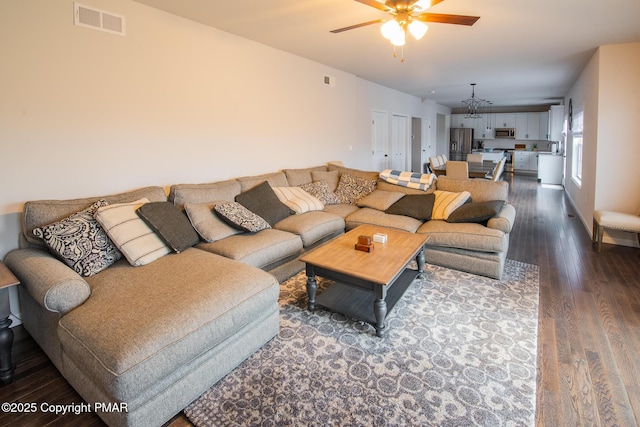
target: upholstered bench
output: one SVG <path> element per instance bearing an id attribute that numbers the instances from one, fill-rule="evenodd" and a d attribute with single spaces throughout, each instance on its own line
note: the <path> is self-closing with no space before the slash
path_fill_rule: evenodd
<path id="1" fill-rule="evenodd" d="M 640 244 L 640 216 L 632 214 L 606 210 L 595 210 L 593 216 L 593 235 L 592 239 L 595 244 L 595 248 L 596 252 L 600 252 L 601 248 L 604 230 L 605 228 L 619 230 L 638 234 L 638 240 Z"/>

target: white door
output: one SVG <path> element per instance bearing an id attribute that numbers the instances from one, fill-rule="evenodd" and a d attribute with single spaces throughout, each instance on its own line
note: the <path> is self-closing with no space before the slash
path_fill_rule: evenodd
<path id="1" fill-rule="evenodd" d="M 391 127 L 392 127 L 391 138 L 391 150 L 392 154 L 391 159 L 391 169 L 403 171 L 407 170 L 407 154 L 406 156 L 408 141 L 408 117 L 406 116 L 393 115 Z"/>
<path id="2" fill-rule="evenodd" d="M 385 112 L 377 111 L 373 111 L 372 116 L 372 164 L 375 171 L 381 171 L 389 168 L 388 131 L 388 114 Z"/>

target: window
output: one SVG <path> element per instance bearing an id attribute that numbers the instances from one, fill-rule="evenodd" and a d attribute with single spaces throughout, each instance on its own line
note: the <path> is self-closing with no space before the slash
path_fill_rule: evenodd
<path id="1" fill-rule="evenodd" d="M 572 127 L 572 180 L 579 186 L 581 187 L 583 166 L 583 112 L 579 111 L 574 115 Z"/>

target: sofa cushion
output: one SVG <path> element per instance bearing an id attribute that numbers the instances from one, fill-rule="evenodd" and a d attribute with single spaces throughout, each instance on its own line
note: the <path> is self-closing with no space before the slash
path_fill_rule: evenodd
<path id="1" fill-rule="evenodd" d="M 283 171 L 285 174 L 288 182 L 288 186 L 293 187 L 302 185 L 313 182 L 312 172 L 318 171 L 323 172 L 327 170 L 327 167 L 323 165 L 323 166 L 312 167 L 308 168 L 296 169 L 284 169 Z"/>
<path id="2" fill-rule="evenodd" d="M 94 213 L 101 207 L 105 206 L 109 203 L 102 199 L 94 203 L 87 208 L 66 218 L 48 225 L 34 229 L 33 233 L 44 241 L 49 250 L 77 273 L 85 277 L 93 275 L 106 268 L 122 257 L 122 254 L 110 239 L 94 217 Z"/>
<path id="3" fill-rule="evenodd" d="M 312 171 L 311 175 L 312 177 L 312 182 L 325 182 L 328 184 L 330 191 L 335 191 L 338 185 L 340 177 L 340 173 L 336 169 L 331 171 Z"/>
<path id="4" fill-rule="evenodd" d="M 338 203 L 340 204 L 325 205 L 323 211 L 337 215 L 343 218 L 345 218 L 351 214 L 359 210 L 360 208 L 354 205 L 346 204 Z"/>
<path id="5" fill-rule="evenodd" d="M 188 203 L 184 205 L 185 211 L 193 227 L 203 240 L 207 242 L 211 242 L 219 240 L 242 232 L 242 230 L 231 226 L 224 221 L 215 213 L 214 209 L 215 205 L 225 203 L 224 200 L 210 203 Z"/>
<path id="6" fill-rule="evenodd" d="M 359 177 L 348 173 L 342 173 L 338 186 L 335 192 L 338 198 L 342 203 L 353 204 L 357 204 L 358 200 L 366 196 L 374 191 L 377 181 Z"/>
<path id="7" fill-rule="evenodd" d="M 84 209 L 100 199 L 104 199 L 110 204 L 127 202 L 131 202 L 142 198 L 146 198 L 150 201 L 167 201 L 165 190 L 161 187 L 145 187 L 139 189 L 127 192 L 105 196 L 63 200 L 43 200 L 29 201 L 24 204 L 22 219 L 22 225 L 23 235 L 27 243 L 41 247 L 45 247 L 44 242 L 33 234 L 33 228 L 41 227 L 60 220 Z"/>
<path id="8" fill-rule="evenodd" d="M 264 182 L 237 196 L 235 201 L 239 203 L 251 211 L 264 219 L 273 227 L 274 224 L 294 213 L 290 208 L 280 201 L 268 181 Z"/>
<path id="9" fill-rule="evenodd" d="M 455 223 L 464 222 L 471 222 L 482 223 L 487 221 L 499 213 L 505 202 L 501 200 L 496 201 L 474 202 L 466 203 L 461 206 L 452 213 L 445 221 Z"/>
<path id="10" fill-rule="evenodd" d="M 454 179 L 450 177 L 443 176 L 439 176 L 436 184 L 437 190 L 456 192 L 468 191 L 471 197 L 474 202 L 479 202 L 491 200 L 502 200 L 506 202 L 508 200 L 509 184 L 505 181 L 493 181 L 485 179 Z"/>
<path id="11" fill-rule="evenodd" d="M 445 191 L 436 190 L 434 193 L 435 197 L 434 205 L 432 215 L 432 219 L 447 219 L 451 213 L 464 204 L 469 199 L 470 195 L 466 190 L 458 193 Z"/>
<path id="12" fill-rule="evenodd" d="M 301 184 L 300 188 L 317 198 L 325 205 L 339 204 L 341 202 L 337 195 L 331 189 L 329 185 L 324 181 L 319 181 L 311 183 L 302 185 Z"/>
<path id="13" fill-rule="evenodd" d="M 300 237 L 294 234 L 280 230 L 274 229 L 266 229 L 256 233 L 245 233 L 232 236 L 222 240 L 211 243 L 201 243 L 197 245 L 197 248 L 230 258 L 255 267 L 267 269 L 294 258 L 299 255 L 303 248 L 302 241 Z"/>
<path id="14" fill-rule="evenodd" d="M 214 207 L 216 214 L 229 225 L 243 231 L 252 232 L 258 232 L 272 227 L 270 225 L 265 219 L 249 210 L 238 202 L 224 202 L 226 203 L 216 204 Z"/>
<path id="15" fill-rule="evenodd" d="M 235 197 L 241 193 L 241 184 L 236 180 L 228 180 L 211 183 L 193 184 L 178 184 L 170 186 L 169 200 L 182 209 L 186 203 L 210 203 L 214 201 L 223 201 L 230 202 L 235 201 Z"/>
<path id="16" fill-rule="evenodd" d="M 329 236 L 334 236 L 343 232 L 345 228 L 345 221 L 341 216 L 321 211 L 312 211 L 299 215 L 293 215 L 277 223 L 274 228 L 292 233 L 298 235 L 302 240 L 304 248 L 307 248 Z"/>
<path id="17" fill-rule="evenodd" d="M 146 203 L 137 209 L 137 214 L 174 252 L 178 253 L 194 245 L 200 241 L 199 237 L 188 219 L 182 211 L 170 202 L 156 202 Z"/>
<path id="18" fill-rule="evenodd" d="M 113 204 L 99 208 L 95 214 L 96 219 L 132 266 L 141 266 L 152 262 L 169 253 L 170 249 L 141 218 L 137 215 L 136 210 L 142 205 L 150 201 L 145 198 L 129 203 Z"/>
<path id="19" fill-rule="evenodd" d="M 403 197 L 405 194 L 400 192 L 386 191 L 376 189 L 370 194 L 357 201 L 357 206 L 362 207 L 367 207 L 383 211 L 387 209 Z"/>
<path id="20" fill-rule="evenodd" d="M 407 216 L 390 214 L 377 210 L 369 208 L 360 208 L 360 209 L 348 215 L 345 219 L 346 229 L 350 230 L 360 225 L 367 224 L 371 224 L 384 227 L 398 229 L 410 232 L 414 232 L 422 225 L 422 221 Z"/>
<path id="21" fill-rule="evenodd" d="M 237 179 L 240 184 L 241 188 L 241 192 L 245 192 L 262 183 L 265 181 L 268 182 L 271 187 L 283 187 L 289 185 L 286 177 L 285 173 L 280 171 L 281 172 L 277 172 L 259 175 L 242 177 Z"/>
<path id="22" fill-rule="evenodd" d="M 168 255 L 149 265 L 133 268 L 122 261 L 88 279 L 93 292 L 88 301 L 60 319 L 58 331 L 65 358 L 71 359 L 83 372 L 105 388 L 105 392 L 119 401 L 130 401 L 160 383 L 188 361 L 193 361 L 240 330 L 265 311 L 269 311 L 277 301 L 280 287 L 273 276 L 258 269 L 190 247 L 181 254 Z"/>
<path id="23" fill-rule="evenodd" d="M 341 177 L 345 173 L 362 178 L 368 180 L 378 180 L 379 176 L 379 172 L 375 171 L 368 171 L 345 167 L 337 164 L 330 163 L 327 167 L 328 171 L 338 171 Z"/>
<path id="24" fill-rule="evenodd" d="M 324 208 L 324 204 L 317 198 L 299 187 L 273 187 L 274 192 L 278 198 L 283 203 L 297 214 L 300 214 L 311 211 L 320 211 Z"/>
<path id="25" fill-rule="evenodd" d="M 430 194 L 414 195 L 405 195 L 395 203 L 384 211 L 389 214 L 404 215 L 423 221 L 431 219 L 435 198 L 435 194 L 431 193 Z"/>
<path id="26" fill-rule="evenodd" d="M 432 220 L 426 222 L 418 228 L 417 233 L 427 234 L 429 238 L 426 246 L 450 247 L 470 250 L 482 252 L 505 252 L 508 248 L 508 235 L 498 230 L 489 228 L 477 223 L 451 223 L 441 220 Z"/>

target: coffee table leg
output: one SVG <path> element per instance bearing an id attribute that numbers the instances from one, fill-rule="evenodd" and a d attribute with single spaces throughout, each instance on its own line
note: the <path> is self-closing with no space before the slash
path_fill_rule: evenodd
<path id="1" fill-rule="evenodd" d="M 387 312 L 387 302 L 383 299 L 377 298 L 374 302 L 374 313 L 376 320 L 376 335 L 379 337 L 383 337 L 386 331 L 385 328 L 385 320 Z"/>
<path id="2" fill-rule="evenodd" d="M 314 271 L 313 266 L 307 265 L 306 267 L 307 281 L 306 286 L 308 297 L 308 310 L 314 312 L 315 308 L 317 285 Z"/>
<path id="3" fill-rule="evenodd" d="M 426 261 L 425 262 L 424 246 L 419 252 L 417 255 L 416 260 L 418 268 L 418 273 L 419 271 L 418 277 L 422 278 L 423 276 L 424 268 Z"/>

